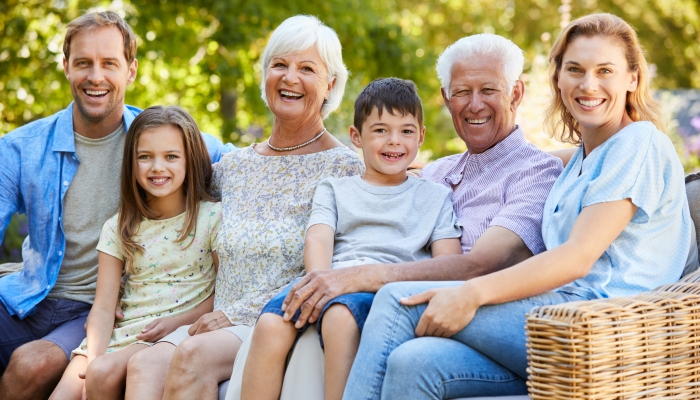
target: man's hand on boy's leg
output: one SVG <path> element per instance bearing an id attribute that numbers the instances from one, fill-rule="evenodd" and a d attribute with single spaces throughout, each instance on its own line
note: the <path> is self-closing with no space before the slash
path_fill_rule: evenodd
<path id="1" fill-rule="evenodd" d="M 438 281 L 467 280 L 512 266 L 532 256 L 532 253 L 519 236 L 509 229 L 498 226 L 492 226 L 479 238 L 468 254 L 446 255 L 436 258 L 408 263 L 363 265 L 335 270 L 314 270 L 292 286 L 282 305 L 285 320 L 290 320 L 298 308 L 302 310 L 297 322 L 297 326 L 316 321 L 326 304 L 332 299 L 343 294 L 359 292 L 377 292 L 384 284 L 400 281 Z"/>
<path id="2" fill-rule="evenodd" d="M 317 321 L 325 305 L 331 300 L 343 294 L 361 292 L 376 292 L 384 283 L 377 283 L 382 271 L 382 264 L 373 264 L 332 270 L 314 270 L 293 285 L 283 303 L 282 309 L 285 313 L 284 318 L 288 322 L 298 309 L 302 310 L 295 326 L 300 327 L 308 322 L 313 323 Z"/>

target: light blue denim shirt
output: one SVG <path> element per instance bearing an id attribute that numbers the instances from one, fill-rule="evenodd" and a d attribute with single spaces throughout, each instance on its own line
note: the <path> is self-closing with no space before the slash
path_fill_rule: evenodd
<path id="1" fill-rule="evenodd" d="M 683 167 L 669 138 L 649 122 L 635 122 L 625 127 L 593 150 L 584 159 L 582 147 L 578 149 L 565 169 L 556 181 L 545 203 L 542 232 L 547 249 L 552 249 L 567 241 L 573 225 L 584 207 L 599 203 L 630 199 L 638 208 L 633 218 L 592 267 L 588 275 L 562 287 L 558 291 L 576 294 L 586 298 L 603 298 L 624 296 L 650 290 L 660 285 L 678 281 L 689 257 L 689 248 L 697 261 L 697 250 L 691 244 L 693 226 L 685 191 Z"/>
<path id="2" fill-rule="evenodd" d="M 32 314 L 36 305 L 45 298 L 55 283 L 65 252 L 65 237 L 62 226 L 63 199 L 77 171 L 79 163 L 76 157 L 71 103 L 67 108 L 53 115 L 23 126 L 0 138 L 0 237 L 1 239 L 14 213 L 27 214 L 29 238 L 25 242 L 21 251 L 24 265 L 22 271 L 0 278 L 0 299 L 11 315 L 18 315 L 20 319 Z M 202 134 L 213 162 L 218 162 L 223 154 L 235 148 L 230 144 L 224 145 L 212 135 Z M 125 104 L 123 118 L 126 130 L 141 110 Z"/>

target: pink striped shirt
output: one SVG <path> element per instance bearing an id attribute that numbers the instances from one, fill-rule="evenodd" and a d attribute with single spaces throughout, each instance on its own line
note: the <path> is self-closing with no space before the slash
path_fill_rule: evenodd
<path id="1" fill-rule="evenodd" d="M 563 168 L 561 160 L 540 150 L 525 140 L 524 133 L 517 125 L 515 130 L 507 137 L 495 146 L 480 154 L 472 154 L 468 152 L 442 158 L 424 168 L 421 177 L 442 184 L 453 189 L 453 207 L 459 222 L 464 227 L 461 239 L 463 253 L 469 252 L 476 241 L 490 226 L 500 226 L 515 232 L 535 255 L 545 250 L 541 229 L 543 207 L 550 190 Z"/>

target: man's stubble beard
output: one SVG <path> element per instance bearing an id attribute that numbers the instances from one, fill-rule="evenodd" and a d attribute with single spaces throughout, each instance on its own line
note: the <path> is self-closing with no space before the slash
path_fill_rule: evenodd
<path id="1" fill-rule="evenodd" d="M 81 88 L 76 89 L 81 92 L 77 96 L 74 91 L 73 96 L 74 100 L 83 119 L 88 122 L 94 124 L 98 123 L 102 121 L 113 112 L 115 111 L 118 106 L 117 102 L 114 95 L 113 96 L 114 91 L 112 87 L 107 87 L 103 89 L 105 89 L 110 92 L 106 95 L 110 98 L 103 111 L 97 115 L 91 114 L 88 110 L 84 105 L 83 100 L 79 95 L 80 94 L 84 94 Z"/>

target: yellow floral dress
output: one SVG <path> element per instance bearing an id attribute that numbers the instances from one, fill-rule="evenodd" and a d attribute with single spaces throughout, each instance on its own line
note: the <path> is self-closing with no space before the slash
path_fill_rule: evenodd
<path id="1" fill-rule="evenodd" d="M 213 181 L 213 193 L 221 196 L 223 217 L 216 249 L 220 262 L 216 283 L 214 310 L 221 310 L 234 325 L 253 325 L 264 305 L 284 287 L 294 279 L 303 275 L 303 254 L 305 231 L 310 214 L 312 200 L 318 182 L 327 177 L 340 177 L 361 174 L 364 169 L 363 162 L 353 151 L 345 146 L 307 155 L 263 156 L 257 153 L 251 146 L 224 155 L 214 174 Z"/>
<path id="2" fill-rule="evenodd" d="M 127 276 L 123 287 L 124 293 L 120 303 L 124 314 L 123 320 L 119 321 L 113 332 L 106 352 L 110 353 L 137 342 L 136 337 L 144 327 L 157 318 L 173 316 L 190 311 L 210 296 L 214 288 L 215 272 L 212 253 L 216 242 L 221 218 L 221 204 L 201 201 L 195 231 L 191 232 L 188 238 L 178 244 L 175 241 L 186 220 L 186 213 L 165 220 L 155 220 L 143 219 L 134 240 L 143 247 L 144 251 L 135 254 L 133 273 Z M 103 227 L 97 250 L 123 260 L 121 244 L 118 231 L 118 214 L 108 220 Z M 74 350 L 73 354 L 87 355 L 87 338 Z"/>

